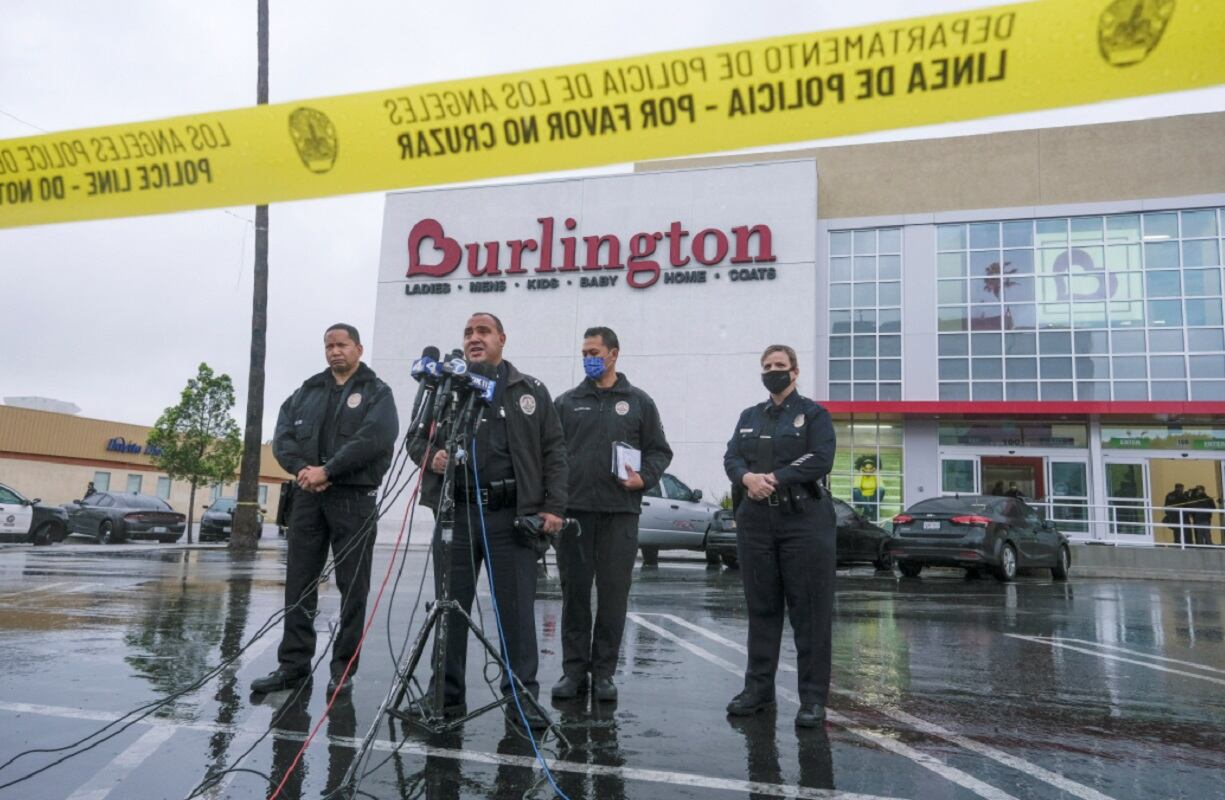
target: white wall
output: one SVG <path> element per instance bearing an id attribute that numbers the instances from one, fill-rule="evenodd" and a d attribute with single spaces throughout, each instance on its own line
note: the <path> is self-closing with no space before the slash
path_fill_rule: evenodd
<path id="1" fill-rule="evenodd" d="M 713 497 L 728 491 L 722 467 L 723 449 L 741 409 L 764 398 L 756 359 L 767 344 L 786 343 L 798 349 L 802 369 L 801 392 L 813 396 L 817 331 L 829 323 L 816 309 L 816 173 L 812 160 L 448 190 L 391 193 L 386 200 L 376 313 L 374 369 L 392 386 L 405 422 L 417 387 L 408 375 L 411 362 L 429 344 L 445 352 L 459 346 L 463 324 L 474 310 L 492 311 L 504 321 L 507 334 L 505 357 L 522 370 L 543 380 L 555 396 L 579 382 L 582 375 L 579 347 L 584 329 L 597 324 L 613 327 L 622 342 L 619 370 L 656 399 L 675 455 L 670 472 Z M 707 273 L 705 284 L 665 284 L 663 279 L 645 290 L 628 287 L 625 271 L 553 273 L 563 284 L 555 291 L 527 291 L 526 279 L 536 277 L 537 253 L 524 256 L 529 275 L 502 277 L 509 281 L 506 292 L 469 296 L 467 258 L 447 279 L 451 293 L 405 296 L 405 283 L 439 282 L 418 276 L 406 279 L 408 231 L 422 218 L 436 218 L 458 243 L 502 241 L 502 269 L 508 264 L 505 241 L 539 236 L 538 217 L 554 216 L 560 237 L 563 218 L 573 216 L 579 224 L 571 235 L 618 234 L 625 251 L 633 233 L 664 231 L 676 219 L 692 234 L 710 226 L 730 233 L 733 226 L 767 224 L 772 229 L 776 280 L 731 281 L 728 259 L 716 266 L 688 265 Z M 578 288 L 583 275 L 619 275 L 612 288 Z M 655 252 L 665 273 L 670 271 L 666 239 Z M 421 260 L 437 260 L 428 244 Z M 585 263 L 585 248 L 580 237 L 578 262 Z M 554 262 L 560 261 L 560 244 L 554 243 Z"/>

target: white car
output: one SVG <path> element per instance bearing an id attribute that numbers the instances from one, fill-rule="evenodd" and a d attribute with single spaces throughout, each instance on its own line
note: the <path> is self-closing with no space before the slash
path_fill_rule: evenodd
<path id="1" fill-rule="evenodd" d="M 38 545 L 45 545 L 64 540 L 67 534 L 67 515 L 61 508 L 42 505 L 40 499 L 28 499 L 11 487 L 0 484 L 0 542 L 28 542 Z"/>
<path id="2" fill-rule="evenodd" d="M 714 516 L 720 509 L 718 505 L 702 499 L 702 490 L 692 490 L 670 473 L 665 473 L 658 484 L 643 495 L 638 537 L 639 546 L 646 564 L 656 561 L 660 549 L 682 549 L 700 551 L 705 549 L 706 536 Z"/>

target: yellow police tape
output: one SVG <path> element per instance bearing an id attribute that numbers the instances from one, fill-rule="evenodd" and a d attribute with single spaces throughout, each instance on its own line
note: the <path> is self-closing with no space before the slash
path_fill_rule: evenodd
<path id="1" fill-rule="evenodd" d="M 1040 0 L 896 22 L 563 67 L 12 139 L 0 141 L 0 227 L 137 215 L 319 197 L 714 152 L 1072 105 L 1225 83 L 1225 0 Z"/>

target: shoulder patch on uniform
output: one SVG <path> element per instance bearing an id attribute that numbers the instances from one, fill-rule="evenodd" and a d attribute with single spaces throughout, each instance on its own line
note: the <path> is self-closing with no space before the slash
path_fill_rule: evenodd
<path id="1" fill-rule="evenodd" d="M 360 404 L 362 400 L 362 394 L 359 392 L 353 392 L 348 398 L 346 402 L 347 406 L 351 409 L 357 408 Z"/>
<path id="2" fill-rule="evenodd" d="M 534 414 L 537 408 L 537 403 L 535 397 L 531 395 L 523 395 L 519 401 L 519 405 L 523 413 L 529 416 Z"/>

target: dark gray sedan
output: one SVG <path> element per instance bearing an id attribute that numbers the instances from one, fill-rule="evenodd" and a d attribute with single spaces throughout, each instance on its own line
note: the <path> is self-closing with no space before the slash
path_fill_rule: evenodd
<path id="1" fill-rule="evenodd" d="M 1071 566 L 1071 551 L 1067 537 L 1023 500 L 1009 497 L 969 495 L 933 498 L 919 502 L 894 518 L 894 535 L 890 549 L 900 571 L 907 577 L 917 577 L 925 566 L 962 567 L 971 572 L 989 568 L 1000 581 L 1013 581 L 1019 568 L 1049 568 L 1055 580 L 1067 580 Z"/>
<path id="2" fill-rule="evenodd" d="M 200 521 L 199 538 L 200 542 L 211 541 L 226 541 L 230 539 L 237 502 L 234 498 L 219 498 L 206 508 L 205 512 Z M 262 508 L 257 516 L 259 527 L 257 531 L 257 538 L 262 536 L 262 527 L 264 520 Z"/>
<path id="3" fill-rule="evenodd" d="M 76 500 L 64 506 L 68 514 L 68 533 L 93 537 L 100 543 L 109 544 L 135 540 L 154 540 L 164 543 L 176 542 L 185 530 L 185 515 L 176 512 L 163 499 L 145 495 L 105 492 L 95 492 L 80 500 Z"/>

